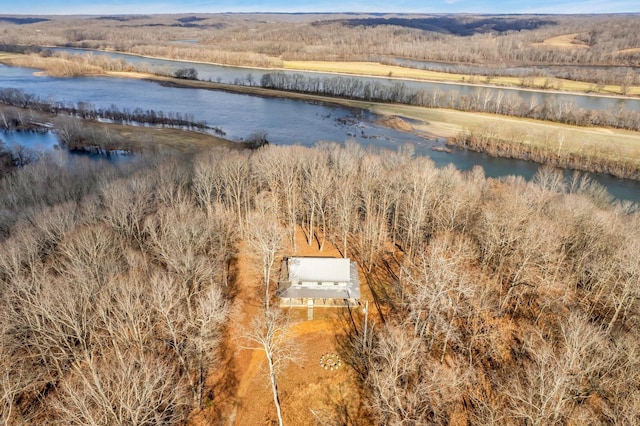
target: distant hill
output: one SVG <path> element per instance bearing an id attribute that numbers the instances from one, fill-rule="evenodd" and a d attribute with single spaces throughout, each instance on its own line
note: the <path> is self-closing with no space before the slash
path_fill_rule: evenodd
<path id="1" fill-rule="evenodd" d="M 50 19 L 44 18 L 30 17 L 26 17 L 22 18 L 14 17 L 0 16 L 0 21 L 3 21 L 13 23 L 19 25 L 34 24 L 32 23 L 45 22 L 50 21 Z"/>
<path id="2" fill-rule="evenodd" d="M 397 17 L 379 18 L 348 19 L 343 21 L 345 25 L 354 26 L 370 26 L 391 25 L 455 35 L 468 36 L 478 33 L 496 32 L 501 33 L 511 31 L 531 30 L 546 26 L 557 25 L 556 21 L 536 17 L 522 18 L 492 17 L 481 18 L 465 16 L 449 16 L 418 18 L 401 18 Z"/>

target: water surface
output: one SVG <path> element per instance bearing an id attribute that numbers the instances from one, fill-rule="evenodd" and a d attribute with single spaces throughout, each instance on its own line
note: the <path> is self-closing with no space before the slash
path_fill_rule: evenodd
<path id="1" fill-rule="evenodd" d="M 366 82 L 380 82 L 390 85 L 402 81 L 408 87 L 416 91 L 423 90 L 429 92 L 438 91 L 446 94 L 452 92 L 465 96 L 471 96 L 481 90 L 490 92 L 494 97 L 499 96 L 516 95 L 524 100 L 527 104 L 533 103 L 539 105 L 552 101 L 558 103 L 572 104 L 579 108 L 591 110 L 606 110 L 613 111 L 623 108 L 630 111 L 640 111 L 640 99 L 621 98 L 582 94 L 559 93 L 511 88 L 483 87 L 467 84 L 389 79 L 390 78 L 350 76 L 344 75 L 348 79 L 356 79 Z M 198 79 L 202 80 L 235 84 L 259 84 L 260 80 L 264 74 L 276 71 L 265 69 L 251 69 L 247 68 L 162 59 L 147 58 L 134 55 L 94 50 L 67 48 L 52 48 L 56 50 L 79 54 L 107 55 L 112 58 L 121 59 L 134 65 L 147 67 L 149 71 L 172 75 L 177 70 L 183 68 L 195 68 L 198 72 Z M 316 72 L 292 71 L 282 70 L 286 74 L 299 74 L 311 77 L 334 77 L 335 74 Z M 426 65 L 431 64 L 446 65 L 438 63 L 396 59 L 406 65 L 416 66 L 420 64 Z"/>
<path id="2" fill-rule="evenodd" d="M 257 132 L 266 132 L 268 141 L 275 144 L 298 144 L 311 146 L 320 141 L 332 141 L 342 143 L 350 139 L 367 146 L 395 149 L 406 143 L 414 144 L 416 154 L 429 156 L 440 167 L 450 164 L 461 170 L 468 170 L 477 165 L 483 167 L 487 176 L 494 177 L 518 175 L 530 180 L 540 166 L 526 161 L 491 157 L 485 154 L 453 149 L 451 153 L 434 151 L 432 147 L 442 145 L 441 141 L 427 140 L 420 135 L 387 128 L 375 123 L 377 116 L 371 112 L 328 104 L 248 95 L 200 89 L 186 89 L 163 86 L 155 82 L 138 80 L 101 77 L 59 78 L 35 75 L 33 69 L 0 65 L 0 88 L 17 88 L 55 101 L 72 104 L 79 102 L 89 103 L 95 108 L 108 108 L 114 105 L 121 109 L 136 109 L 162 111 L 166 113 L 179 113 L 223 130 L 229 139 L 242 140 Z M 640 182 L 616 179 L 606 175 L 590 174 L 594 179 L 604 185 L 616 198 L 640 201 Z"/>

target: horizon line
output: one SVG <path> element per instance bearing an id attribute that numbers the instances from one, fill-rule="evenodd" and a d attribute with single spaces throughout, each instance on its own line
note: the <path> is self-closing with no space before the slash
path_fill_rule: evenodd
<path id="1" fill-rule="evenodd" d="M 230 15 L 228 14 L 243 15 L 267 14 L 274 15 L 337 15 L 341 14 L 356 15 L 463 15 L 486 16 L 586 16 L 609 15 L 640 15 L 640 11 L 634 12 L 600 12 L 578 13 L 540 12 L 512 12 L 508 13 L 470 12 L 401 12 L 381 11 L 377 12 L 351 11 L 316 11 L 310 12 L 298 11 L 234 11 L 212 12 L 184 11 L 186 12 L 179 12 L 151 13 L 139 12 L 115 13 L 14 13 L 0 14 L 0 17 L 7 16 L 118 16 L 156 16 L 179 15 L 187 14 L 194 15 Z"/>

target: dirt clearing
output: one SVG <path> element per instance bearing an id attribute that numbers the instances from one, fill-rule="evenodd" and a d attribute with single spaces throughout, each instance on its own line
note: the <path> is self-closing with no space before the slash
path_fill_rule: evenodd
<path id="1" fill-rule="evenodd" d="M 241 334 L 256 315 L 262 315 L 262 299 L 263 289 L 259 274 L 254 267 L 246 246 L 241 245 L 236 270 L 237 288 L 225 344 L 226 357 L 213 369 L 208 383 L 213 389 L 213 397 L 208 407 L 193 416 L 191 425 L 224 425 L 249 426 L 277 424 L 277 418 L 267 374 L 268 368 L 264 353 L 258 350 L 244 349 Z M 342 332 L 345 312 L 342 308 L 315 308 L 313 320 L 307 321 L 307 309 L 287 309 L 294 323 L 290 330 L 290 337 L 294 343 L 298 353 L 297 361 L 288 365 L 278 379 L 278 386 L 285 424 L 296 425 L 315 424 L 317 418 L 338 412 L 349 413 L 356 412 L 360 402 L 353 372 L 343 361 L 338 369 L 325 369 L 320 362 L 323 355 L 338 353 L 336 336 Z M 339 256 L 338 250 L 326 242 L 323 252 L 319 252 L 317 243 L 307 246 L 303 233 L 298 232 L 297 253 L 284 252 L 301 256 Z"/>

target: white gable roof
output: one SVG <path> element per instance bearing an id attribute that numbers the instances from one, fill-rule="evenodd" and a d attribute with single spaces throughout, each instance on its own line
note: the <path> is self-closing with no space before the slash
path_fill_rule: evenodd
<path id="1" fill-rule="evenodd" d="M 282 298 L 360 299 L 360 292 L 358 270 L 356 262 L 341 258 L 303 257 L 292 257 L 283 260 L 283 280 L 279 282 L 278 295 Z"/>
<path id="2" fill-rule="evenodd" d="M 308 282 L 349 282 L 351 279 L 351 268 L 349 259 L 339 258 L 305 257 L 294 257 L 288 259 L 289 281 Z"/>

